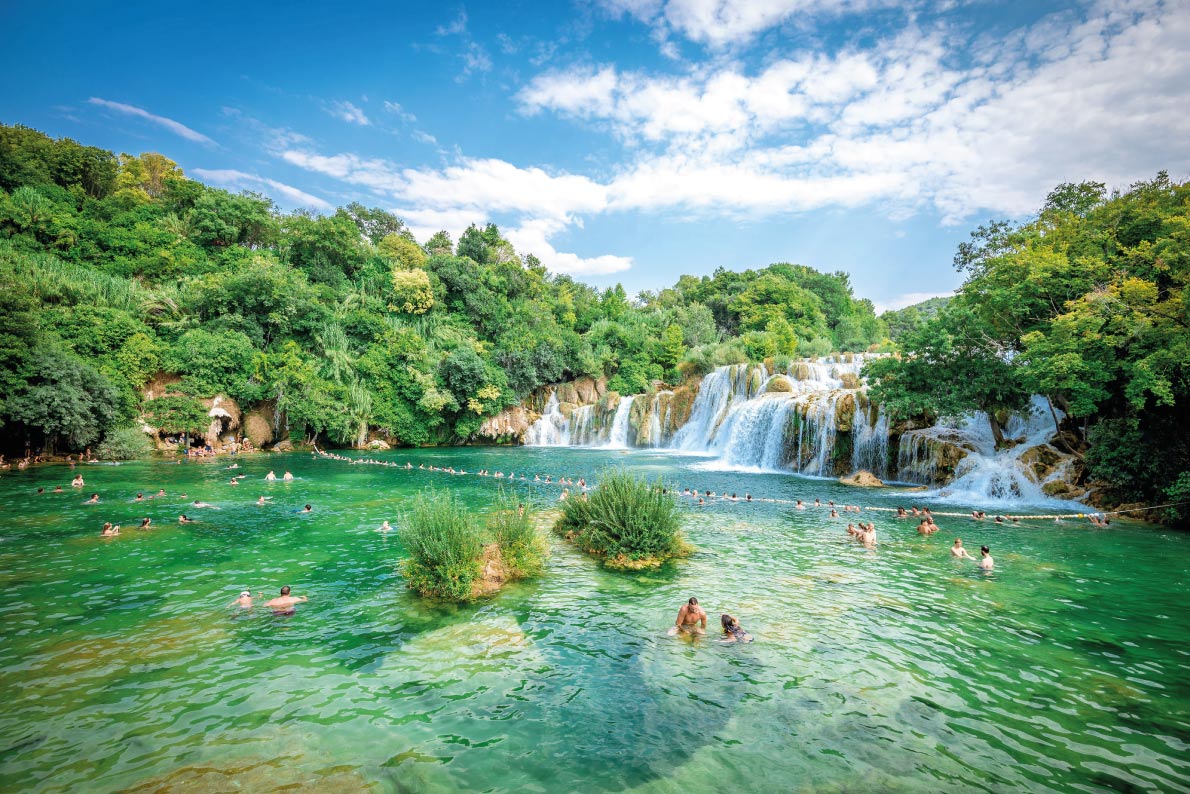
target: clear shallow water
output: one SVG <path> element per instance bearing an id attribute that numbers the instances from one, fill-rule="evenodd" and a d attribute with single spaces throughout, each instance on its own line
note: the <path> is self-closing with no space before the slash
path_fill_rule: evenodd
<path id="1" fill-rule="evenodd" d="M 65 466 L 0 476 L 0 699 L 0 789 L 27 791 L 579 791 L 1008 791 L 1187 790 L 1190 731 L 1190 609 L 1187 605 L 1188 536 L 1139 524 L 1101 531 L 1080 523 L 999 526 L 950 518 L 932 539 L 916 536 L 912 523 L 873 513 L 880 545 L 871 553 L 845 539 L 845 520 L 774 505 L 729 503 L 685 509 L 695 556 L 658 572 L 634 576 L 608 573 L 558 541 L 546 575 L 473 607 L 439 607 L 408 594 L 394 566 L 405 555 L 397 539 L 374 531 L 383 519 L 396 520 L 403 500 L 427 484 L 455 489 L 479 511 L 492 506 L 496 481 L 346 464 L 292 455 L 240 459 L 246 484 L 231 489 L 220 463 L 85 466 L 86 493 L 34 496 L 35 487 L 69 483 Z M 391 453 L 394 460 L 591 477 L 612 462 L 702 489 L 893 506 L 919 497 L 848 489 L 799 477 L 691 470 L 700 458 L 561 449 L 459 449 Z M 731 610 L 759 640 L 752 645 L 689 644 L 664 636 L 680 603 L 696 594 L 712 617 Z M 286 582 L 312 600 L 288 620 L 226 608 L 244 586 L 272 594 Z M 990 577 L 948 557 L 955 535 L 974 548 L 989 542 L 998 564 Z M 524 497 L 549 507 L 558 490 L 518 485 Z M 177 494 L 181 491 L 224 508 L 189 511 Z M 104 519 L 125 525 L 118 539 L 96 538 Z M 143 505 L 129 500 L 162 486 L 170 495 Z M 261 481 L 269 468 L 299 476 L 291 483 Z M 146 534 L 129 527 L 145 514 L 161 527 Z M 92 490 L 104 496 L 98 507 L 80 504 Z M 204 523 L 179 527 L 182 510 Z M 275 498 L 267 508 L 253 504 L 261 493 Z M 292 513 L 310 501 L 314 514 Z"/>

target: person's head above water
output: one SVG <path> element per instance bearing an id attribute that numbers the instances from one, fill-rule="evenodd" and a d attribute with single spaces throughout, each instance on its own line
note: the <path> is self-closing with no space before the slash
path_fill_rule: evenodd
<path id="1" fill-rule="evenodd" d="M 989 547 L 985 545 L 981 547 L 981 553 L 986 555 L 991 553 L 990 552 Z"/>
<path id="2" fill-rule="evenodd" d="M 286 596 L 290 594 L 291 590 L 290 586 L 286 585 L 281 588 L 280 593 L 282 596 Z"/>
<path id="3" fill-rule="evenodd" d="M 688 599 L 688 605 L 693 606 L 697 606 L 698 604 L 698 600 L 696 597 L 692 597 Z"/>

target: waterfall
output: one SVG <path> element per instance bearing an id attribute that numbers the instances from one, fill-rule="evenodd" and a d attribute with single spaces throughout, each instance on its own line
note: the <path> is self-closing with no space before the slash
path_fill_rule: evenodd
<path id="1" fill-rule="evenodd" d="M 852 437 L 852 469 L 856 471 L 863 470 L 869 471 L 879 478 L 885 478 L 888 473 L 888 464 L 889 418 L 882 405 L 874 406 L 876 413 L 874 420 L 869 421 L 868 411 L 857 412 Z"/>
<path id="2" fill-rule="evenodd" d="M 609 449 L 626 449 L 630 447 L 629 438 L 631 427 L 629 422 L 631 407 L 637 395 L 631 395 L 622 397 L 615 412 L 607 441 L 602 447 Z"/>
<path id="3" fill-rule="evenodd" d="M 767 470 L 779 469 L 785 465 L 786 431 L 792 411 L 796 410 L 797 404 L 785 394 L 769 394 L 744 403 L 726 419 L 719 435 L 720 443 L 717 449 L 720 461 L 733 468 L 753 468 Z"/>
<path id="4" fill-rule="evenodd" d="M 663 446 L 664 438 L 664 428 L 668 426 L 669 414 L 672 405 L 667 402 L 664 418 L 661 414 L 660 406 L 662 395 L 672 395 L 673 391 L 659 391 L 653 395 L 649 418 L 648 442 L 650 447 L 655 448 Z"/>
<path id="5" fill-rule="evenodd" d="M 569 423 L 564 415 L 560 412 L 556 389 L 550 395 L 542 415 L 525 433 L 524 444 L 530 446 L 567 446 L 570 442 Z"/>
<path id="6" fill-rule="evenodd" d="M 570 425 L 569 439 L 571 444 L 579 446 L 588 446 L 594 443 L 592 424 L 594 405 L 585 405 L 578 408 L 572 413 Z"/>
<path id="7" fill-rule="evenodd" d="M 843 392 L 833 391 L 820 395 L 811 395 L 805 402 L 805 411 L 801 418 L 797 440 L 796 461 L 801 462 L 797 470 L 804 474 L 818 476 L 827 476 L 833 474 L 831 463 L 837 432 L 836 418 L 838 401 L 843 396 Z"/>
<path id="8" fill-rule="evenodd" d="M 939 478 L 937 464 L 941 445 L 952 445 L 966 451 L 966 455 L 955 465 L 952 482 L 936 490 L 937 495 L 968 503 L 985 503 L 989 500 L 996 500 L 1007 505 L 1070 504 L 1065 500 L 1057 500 L 1045 495 L 1031 468 L 1020 459 L 1027 450 L 1047 443 L 1058 430 L 1045 398 L 1035 395 L 1024 414 L 1013 415 L 1004 428 L 1004 437 L 1015 442 L 1010 448 L 997 450 L 986 416 L 982 414 L 968 414 L 949 422 L 941 422 L 933 427 L 905 433 L 901 439 L 901 448 L 898 458 L 898 479 L 935 485 Z M 1065 415 L 1055 409 L 1059 422 Z"/>
<path id="9" fill-rule="evenodd" d="M 767 370 L 761 365 L 738 364 L 718 368 L 704 377 L 694 402 L 689 420 L 675 433 L 670 446 L 675 449 L 694 452 L 706 452 L 713 449 L 717 432 L 733 408 L 760 392 L 768 379 Z"/>

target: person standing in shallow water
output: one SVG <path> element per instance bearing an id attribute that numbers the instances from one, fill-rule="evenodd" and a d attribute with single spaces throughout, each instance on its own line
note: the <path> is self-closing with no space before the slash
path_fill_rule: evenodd
<path id="1" fill-rule="evenodd" d="M 680 634 L 700 635 L 705 634 L 707 623 L 707 616 L 705 611 L 699 606 L 697 597 L 692 597 L 680 609 L 671 634 Z"/>
<path id="2" fill-rule="evenodd" d="M 990 554 L 990 550 L 988 546 L 981 546 L 981 558 L 979 561 L 979 566 L 982 570 L 989 571 L 993 570 L 994 566 L 994 560 Z"/>

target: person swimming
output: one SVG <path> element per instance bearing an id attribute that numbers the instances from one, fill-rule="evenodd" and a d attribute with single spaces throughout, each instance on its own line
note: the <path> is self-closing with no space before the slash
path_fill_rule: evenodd
<path id="1" fill-rule="evenodd" d="M 266 475 L 264 479 L 267 481 L 275 481 L 277 478 L 274 471 L 269 471 Z"/>
<path id="2" fill-rule="evenodd" d="M 264 605 L 273 610 L 274 616 L 290 616 L 296 613 L 296 604 L 300 602 L 305 602 L 309 600 L 307 596 L 295 597 L 290 595 L 292 589 L 287 585 L 281 588 L 279 597 L 270 600 Z"/>
<path id="3" fill-rule="evenodd" d="M 216 509 L 222 509 L 217 506 L 196 499 L 193 503 L 193 507 L 197 509 L 205 508 Z"/>
<path id="4" fill-rule="evenodd" d="M 958 559 L 974 559 L 964 547 L 963 547 L 961 539 L 956 538 L 953 545 L 950 550 L 952 556 Z"/>
<path id="5" fill-rule="evenodd" d="M 303 509 L 294 512 L 301 513 L 311 513 L 313 508 L 311 504 L 306 504 Z"/>
<path id="6" fill-rule="evenodd" d="M 179 523 L 184 524 L 197 523 L 197 521 L 188 517 L 184 513 L 179 516 Z"/>
<path id="7" fill-rule="evenodd" d="M 101 537 L 109 537 L 119 535 L 120 531 L 119 525 L 114 525 L 110 522 L 106 522 L 103 526 L 101 533 Z"/>
<path id="8" fill-rule="evenodd" d="M 232 602 L 231 606 L 237 606 L 241 608 L 248 609 L 252 608 L 253 604 L 252 594 L 250 590 L 244 590 L 234 602 Z"/>
<path id="9" fill-rule="evenodd" d="M 97 504 L 100 500 L 98 493 L 93 493 L 89 499 L 83 504 Z"/>
<path id="10" fill-rule="evenodd" d="M 753 638 L 747 632 L 743 630 L 738 620 L 734 616 L 725 613 L 721 615 L 721 623 L 723 634 L 720 641 L 725 643 L 738 642 L 752 642 Z"/>
<path id="11" fill-rule="evenodd" d="M 144 517 L 142 521 L 138 528 L 138 529 L 143 530 L 147 530 L 151 528 L 152 519 L 148 517 Z"/>
<path id="12" fill-rule="evenodd" d="M 386 533 L 392 530 L 389 520 L 384 520 L 382 524 L 377 531 Z"/>
<path id="13" fill-rule="evenodd" d="M 994 568 L 994 560 L 990 554 L 990 550 L 988 546 L 981 546 L 981 558 L 978 563 L 981 570 L 990 571 Z"/>
<path id="14" fill-rule="evenodd" d="M 285 481 L 293 481 L 294 477 L 290 471 L 286 471 L 282 478 Z"/>

